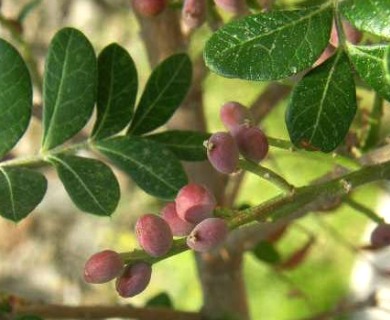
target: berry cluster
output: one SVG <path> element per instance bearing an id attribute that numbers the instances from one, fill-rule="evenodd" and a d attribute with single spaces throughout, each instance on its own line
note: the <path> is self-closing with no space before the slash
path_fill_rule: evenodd
<path id="1" fill-rule="evenodd" d="M 220 119 L 229 132 L 218 132 L 213 134 L 206 143 L 208 158 L 213 167 L 221 173 L 228 174 L 235 172 L 237 168 L 240 154 L 247 160 L 257 163 L 264 159 L 268 152 L 269 146 L 267 138 L 263 131 L 253 125 L 253 121 L 249 109 L 237 102 L 228 102 L 222 105 L 220 112 Z"/>
<path id="2" fill-rule="evenodd" d="M 198 252 L 206 252 L 220 245 L 225 239 L 229 230 L 227 223 L 221 218 L 212 217 L 217 202 L 211 192 L 201 185 L 190 183 L 183 187 L 178 193 L 174 202 L 167 203 L 163 208 L 160 215 L 148 213 L 138 219 L 135 226 L 136 237 L 143 250 L 152 257 L 161 257 L 168 253 L 172 246 L 174 236 L 187 236 L 186 242 L 188 247 Z M 132 297 L 143 291 L 150 282 L 152 269 L 151 265 L 145 262 L 137 262 L 126 265 L 120 254 L 111 250 L 104 250 L 91 256 L 84 266 L 84 280 L 89 283 L 104 283 L 116 279 L 116 290 L 121 297 Z"/>

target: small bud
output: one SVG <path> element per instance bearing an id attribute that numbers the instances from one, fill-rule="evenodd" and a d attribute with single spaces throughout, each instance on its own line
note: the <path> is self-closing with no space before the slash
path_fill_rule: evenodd
<path id="1" fill-rule="evenodd" d="M 243 0 L 214 0 L 215 4 L 223 10 L 224 10 L 233 14 L 245 13 L 247 10 L 246 6 L 246 2 Z"/>
<path id="2" fill-rule="evenodd" d="M 187 32 L 190 32 L 202 25 L 206 18 L 206 0 L 184 0 L 182 11 L 182 19 L 183 23 L 187 30 Z"/>
<path id="3" fill-rule="evenodd" d="M 206 146 L 208 159 L 214 168 L 218 171 L 225 174 L 230 174 L 236 171 L 238 164 L 239 156 L 239 152 L 236 143 L 233 138 L 229 133 L 225 132 L 218 132 L 213 134 L 209 139 Z"/>
<path id="4" fill-rule="evenodd" d="M 132 0 L 133 4 L 134 10 L 136 10 L 140 15 L 148 17 L 152 17 L 157 15 L 163 11 L 166 7 L 166 0 Z"/>
<path id="5" fill-rule="evenodd" d="M 173 202 L 171 202 L 166 204 L 164 208 L 162 210 L 161 214 L 163 218 L 168 224 L 169 225 L 173 235 L 176 236 L 187 236 L 191 231 L 194 227 L 194 224 L 188 222 L 180 218 L 177 213 L 176 208 L 176 204 Z"/>
<path id="6" fill-rule="evenodd" d="M 205 252 L 213 249 L 222 243 L 226 239 L 229 229 L 224 219 L 218 218 L 208 218 L 199 223 L 193 230 L 187 238 L 187 245 L 192 249 L 199 252 Z"/>
<path id="7" fill-rule="evenodd" d="M 371 243 L 374 247 L 378 247 L 378 248 L 390 245 L 390 224 L 380 224 L 376 226 L 376 228 L 372 231 L 371 236 Z"/>
<path id="8" fill-rule="evenodd" d="M 216 201 L 214 196 L 204 187 L 200 185 L 191 183 L 185 186 L 179 191 L 177 196 L 175 200 L 176 208 L 177 213 L 180 218 L 188 222 L 193 223 L 198 223 L 203 220 L 212 216 L 212 212 L 216 205 Z"/>
<path id="9" fill-rule="evenodd" d="M 89 258 L 85 265 L 84 270 L 84 278 L 86 282 L 91 283 L 97 284 L 104 283 L 110 281 L 116 277 L 122 270 L 124 266 L 123 260 L 117 252 L 110 250 L 104 250 L 93 255 Z"/>
<path id="10" fill-rule="evenodd" d="M 251 113 L 249 109 L 245 107 L 241 104 L 237 102 L 232 101 L 226 103 L 221 106 L 220 113 L 220 118 L 225 127 L 232 133 L 234 133 L 234 131 L 239 125 L 244 124 L 249 124 L 253 121 Z"/>
<path id="11" fill-rule="evenodd" d="M 267 155 L 269 147 L 268 140 L 266 136 L 263 131 L 256 127 L 252 126 L 245 125 L 241 125 L 236 131 L 234 136 L 238 149 L 242 156 L 248 160 L 258 163 L 260 161 Z"/>
<path id="12" fill-rule="evenodd" d="M 152 269 L 150 265 L 144 262 L 140 262 L 133 265 L 128 265 L 125 269 L 123 273 L 117 278 L 116 283 L 116 289 L 118 293 L 121 297 L 127 298 L 132 297 L 144 291 L 150 282 Z"/>
<path id="13" fill-rule="evenodd" d="M 160 217 L 156 215 L 152 214 L 145 214 L 139 218 L 136 224 L 135 229 L 137 238 L 141 247 L 150 255 L 154 257 L 162 256 L 167 253 L 170 249 L 172 245 L 173 240 L 173 236 L 170 228 L 166 221 Z"/>

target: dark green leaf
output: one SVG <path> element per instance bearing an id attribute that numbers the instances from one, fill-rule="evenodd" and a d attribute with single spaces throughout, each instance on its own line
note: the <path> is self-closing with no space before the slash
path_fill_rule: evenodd
<path id="1" fill-rule="evenodd" d="M 4 167 L 0 169 L 0 215 L 7 219 L 17 222 L 24 218 L 41 202 L 46 192 L 47 186 L 47 182 L 44 176 L 38 172 L 23 168 L 16 168 Z"/>
<path id="2" fill-rule="evenodd" d="M 134 136 L 118 137 L 106 140 L 98 141 L 95 145 L 97 149 L 109 158 L 120 168 L 130 175 L 135 182 L 146 192 L 152 195 L 163 199 L 170 200 L 174 199 L 179 189 L 187 183 L 187 178 L 180 163 L 174 155 L 167 149 L 156 142 Z"/>
<path id="3" fill-rule="evenodd" d="M 70 28 L 66 28 L 59 31 L 53 39 L 50 45 L 46 62 L 44 77 L 44 101 L 43 120 L 44 134 L 42 144 L 42 150 L 48 150 L 64 142 L 78 132 L 84 126 L 91 116 L 96 98 L 97 70 L 95 53 L 92 46 L 88 40 L 80 31 Z"/>
<path id="4" fill-rule="evenodd" d="M 381 95 L 386 99 L 390 101 L 390 45 L 355 46 L 351 44 L 348 44 L 348 52 L 351 60 L 360 77 Z"/>
<path id="5" fill-rule="evenodd" d="M 146 307 L 151 308 L 156 307 L 160 308 L 160 307 L 172 309 L 173 308 L 173 304 L 171 299 L 169 295 L 165 292 L 163 292 L 156 295 L 149 299 L 146 303 Z"/>
<path id="6" fill-rule="evenodd" d="M 211 134 L 192 131 L 187 131 L 173 130 L 146 136 L 146 138 L 151 139 L 158 142 L 162 144 L 169 149 L 175 154 L 178 159 L 186 161 L 202 161 L 207 159 L 207 154 L 206 149 L 203 145 L 204 141 L 210 137 Z"/>
<path id="7" fill-rule="evenodd" d="M 115 43 L 106 47 L 101 53 L 98 58 L 98 85 L 97 108 L 97 120 L 92 135 L 96 140 L 108 137 L 119 132 L 127 126 L 130 121 L 132 115 L 138 87 L 137 71 L 134 63 L 131 57 L 125 49 Z"/>
<path id="8" fill-rule="evenodd" d="M 31 116 L 32 102 L 32 86 L 28 70 L 20 54 L 9 43 L 4 40 L 0 39 L 0 129 L 0 158 L 13 147 L 21 137 L 27 128 Z"/>
<path id="9" fill-rule="evenodd" d="M 102 216 L 110 216 L 116 208 L 120 197 L 119 185 L 115 176 L 110 168 L 106 165 L 98 160 L 68 155 L 53 155 L 49 157 L 49 161 L 53 163 L 65 188 L 72 200 L 80 210 Z"/>
<path id="10" fill-rule="evenodd" d="M 324 152 L 329 152 L 335 149 L 342 141 L 347 133 L 356 111 L 356 97 L 354 81 L 350 65 L 347 57 L 345 53 L 341 51 L 340 52 L 307 74 L 303 78 L 295 87 L 293 91 L 286 115 L 286 120 L 287 126 L 291 140 L 297 147 L 302 147 L 309 150 L 320 150 Z"/>
<path id="11" fill-rule="evenodd" d="M 252 80 L 275 80 L 288 77 L 311 66 L 321 54 L 327 45 L 329 40 L 332 22 L 332 9 L 327 5 L 319 7 L 290 11 L 276 11 L 248 16 L 244 18 L 227 24 L 214 33 L 205 45 L 204 58 L 207 66 L 214 72 L 223 76 Z"/>
<path id="12" fill-rule="evenodd" d="M 135 114 L 128 133 L 138 135 L 149 132 L 157 128 L 166 123 L 180 105 L 185 97 L 190 86 L 192 77 L 192 66 L 189 57 L 185 54 L 177 54 L 168 58 L 155 68 L 148 81 L 136 110 Z"/>
<path id="13" fill-rule="evenodd" d="M 390 38 L 390 25 L 389 21 L 390 11 L 390 0 L 347 0 L 340 3 L 342 14 L 357 28 L 363 31 L 366 31 L 379 36 Z"/>
<path id="14" fill-rule="evenodd" d="M 274 247 L 272 244 L 266 241 L 260 241 L 252 251 L 256 258 L 264 262 L 271 264 L 275 264 L 280 262 L 281 258 L 280 254 L 279 253 Z"/>

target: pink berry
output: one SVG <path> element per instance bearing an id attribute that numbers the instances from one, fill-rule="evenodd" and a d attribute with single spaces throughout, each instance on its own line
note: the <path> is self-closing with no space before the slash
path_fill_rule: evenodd
<path id="1" fill-rule="evenodd" d="M 193 224 L 181 219 L 178 215 L 176 209 L 176 204 L 173 202 L 171 202 L 166 204 L 164 208 L 162 210 L 161 214 L 163 218 L 168 224 L 169 225 L 173 235 L 176 236 L 187 236 L 191 231 L 194 227 L 194 224 Z"/>
<path id="2" fill-rule="evenodd" d="M 239 157 L 239 152 L 236 143 L 233 138 L 229 133 L 225 132 L 218 132 L 213 134 L 212 134 L 207 143 L 207 153 L 208 159 L 213 167 L 218 171 L 224 174 L 230 174 L 236 171 L 237 169 Z"/>
<path id="3" fill-rule="evenodd" d="M 154 257 L 162 256 L 167 253 L 170 249 L 172 245 L 173 240 L 173 236 L 170 228 L 166 221 L 160 217 L 156 215 L 152 214 L 145 214 L 139 218 L 136 224 L 135 229 L 137 238 L 141 247 L 150 255 Z"/>
<path id="4" fill-rule="evenodd" d="M 134 8 L 140 15 L 150 17 L 155 16 L 162 12 L 166 7 L 166 0 L 133 0 L 133 6 Z"/>
<path id="5" fill-rule="evenodd" d="M 224 219 L 218 218 L 208 218 L 199 223 L 193 230 L 187 238 L 187 245 L 192 249 L 199 252 L 205 252 L 213 249 L 222 243 L 226 239 L 229 229 Z"/>
<path id="6" fill-rule="evenodd" d="M 243 0 L 214 0 L 215 4 L 222 9 L 226 11 L 234 14 L 243 13 L 246 11 L 246 2 Z"/>
<path id="7" fill-rule="evenodd" d="M 203 220 L 212 216 L 212 213 L 216 205 L 216 201 L 214 195 L 208 191 L 205 187 L 197 184 L 192 183 L 186 185 L 179 191 L 177 196 L 175 200 L 177 215 L 182 219 L 190 223 L 198 223 Z"/>
<path id="8" fill-rule="evenodd" d="M 150 265 L 144 262 L 140 262 L 133 265 L 128 265 L 125 269 L 123 273 L 117 278 L 116 283 L 116 289 L 119 295 L 125 298 L 132 297 L 144 291 L 150 282 L 152 269 Z"/>
<path id="9" fill-rule="evenodd" d="M 89 258 L 85 265 L 84 270 L 84 278 L 86 282 L 91 283 L 98 284 L 107 282 L 115 278 L 122 270 L 124 266 L 123 260 L 117 252 L 110 250 L 104 250 L 93 255 Z"/>
<path id="10" fill-rule="evenodd" d="M 371 236 L 371 244 L 375 247 L 382 247 L 390 245 L 390 224 L 380 224 L 372 231 Z"/>
<path id="11" fill-rule="evenodd" d="M 252 161 L 257 163 L 263 159 L 267 155 L 269 147 L 268 140 L 266 136 L 263 131 L 258 128 L 253 126 L 249 126 L 244 124 L 238 127 L 236 131 L 234 136 L 238 149 L 242 156 L 248 160 Z"/>
<path id="12" fill-rule="evenodd" d="M 237 126 L 242 124 L 251 123 L 253 119 L 250 110 L 241 104 L 237 102 L 231 101 L 223 104 L 220 110 L 220 118 L 226 129 L 233 133 Z"/>
<path id="13" fill-rule="evenodd" d="M 201 26 L 202 25 L 206 18 L 206 1 L 204 0 L 184 0 L 182 11 L 182 19 L 183 23 L 189 31 L 191 31 Z"/>

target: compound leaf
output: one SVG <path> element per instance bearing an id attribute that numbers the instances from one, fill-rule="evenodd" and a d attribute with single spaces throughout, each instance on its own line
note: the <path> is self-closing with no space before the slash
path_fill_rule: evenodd
<path id="1" fill-rule="evenodd" d="M 390 45 L 386 45 L 356 46 L 348 44 L 348 53 L 353 64 L 360 77 L 381 95 L 390 102 Z"/>
<path id="2" fill-rule="evenodd" d="M 193 131 L 173 130 L 146 136 L 146 138 L 156 141 L 162 144 L 169 149 L 175 154 L 178 159 L 186 161 L 202 161 L 207 159 L 207 154 L 206 149 L 203 144 L 210 136 L 210 134 Z"/>
<path id="3" fill-rule="evenodd" d="M 4 156 L 18 141 L 26 130 L 28 126 L 31 117 L 32 103 L 32 86 L 30 76 L 27 68 L 22 58 L 15 48 L 5 40 L 0 39 L 0 137 L 0 157 Z"/>
<path id="4" fill-rule="evenodd" d="M 204 56 L 206 64 L 212 71 L 222 76 L 252 80 L 258 80 L 262 81 L 282 79 L 292 75 L 311 66 L 321 54 L 327 45 L 329 40 L 332 22 L 332 11 L 328 4 L 323 6 L 291 11 L 274 11 L 245 17 L 227 24 L 214 33 L 205 45 Z"/>
<path id="5" fill-rule="evenodd" d="M 110 136 L 117 133 L 126 127 L 130 121 L 132 115 L 138 87 L 137 71 L 134 63 L 128 52 L 123 48 L 117 44 L 113 43 L 105 48 L 100 54 L 98 58 L 98 85 L 97 108 L 97 119 L 92 134 L 93 138 L 97 140 Z"/>
<path id="6" fill-rule="evenodd" d="M 21 168 L 14 168 L 4 167 L 0 169 L 0 215 L 7 219 L 17 222 L 24 218 L 41 202 L 46 192 L 47 186 L 47 182 L 44 176 L 40 173 L 29 169 Z"/>
<path id="7" fill-rule="evenodd" d="M 115 164 L 124 171 L 146 192 L 152 195 L 164 199 L 173 200 L 180 188 L 184 186 L 187 182 L 187 178 L 181 165 L 177 158 L 167 149 L 156 142 L 135 136 L 122 136 L 96 142 L 95 147 Z"/>
<path id="8" fill-rule="evenodd" d="M 347 56 L 342 50 L 327 61 L 311 71 L 296 85 L 292 93 L 291 99 L 286 114 L 286 120 L 287 126 L 291 140 L 297 147 L 302 147 L 309 150 L 320 150 L 324 152 L 329 152 L 335 149 L 342 141 L 347 133 L 356 111 L 356 95 L 354 81 L 352 73 Z"/>
<path id="9" fill-rule="evenodd" d="M 168 58 L 156 67 L 149 78 L 134 115 L 133 119 L 128 132 L 129 134 L 138 135 L 149 132 L 157 128 L 166 123 L 180 105 L 185 97 L 191 84 L 192 74 L 192 64 L 187 54 L 176 54 Z"/>
<path id="10" fill-rule="evenodd" d="M 71 28 L 64 28 L 55 35 L 50 45 L 46 62 L 44 76 L 44 85 L 43 92 L 44 96 L 43 125 L 44 132 L 42 144 L 42 150 L 48 150 L 64 142 L 78 132 L 84 126 L 91 116 L 96 98 L 97 70 L 95 53 L 93 47 L 85 36 L 78 30 Z"/>
<path id="11" fill-rule="evenodd" d="M 354 26 L 360 30 L 369 32 L 373 34 L 387 38 L 390 38 L 390 26 L 389 22 L 390 10 L 390 1 L 386 0 L 346 0 L 340 4 L 342 13 Z"/>
<path id="12" fill-rule="evenodd" d="M 72 200 L 80 210 L 102 216 L 110 216 L 115 210 L 119 201 L 120 195 L 120 191 L 118 181 L 110 168 L 100 161 L 93 159 L 69 155 L 50 155 L 49 160 L 55 167 L 61 181 Z"/>

